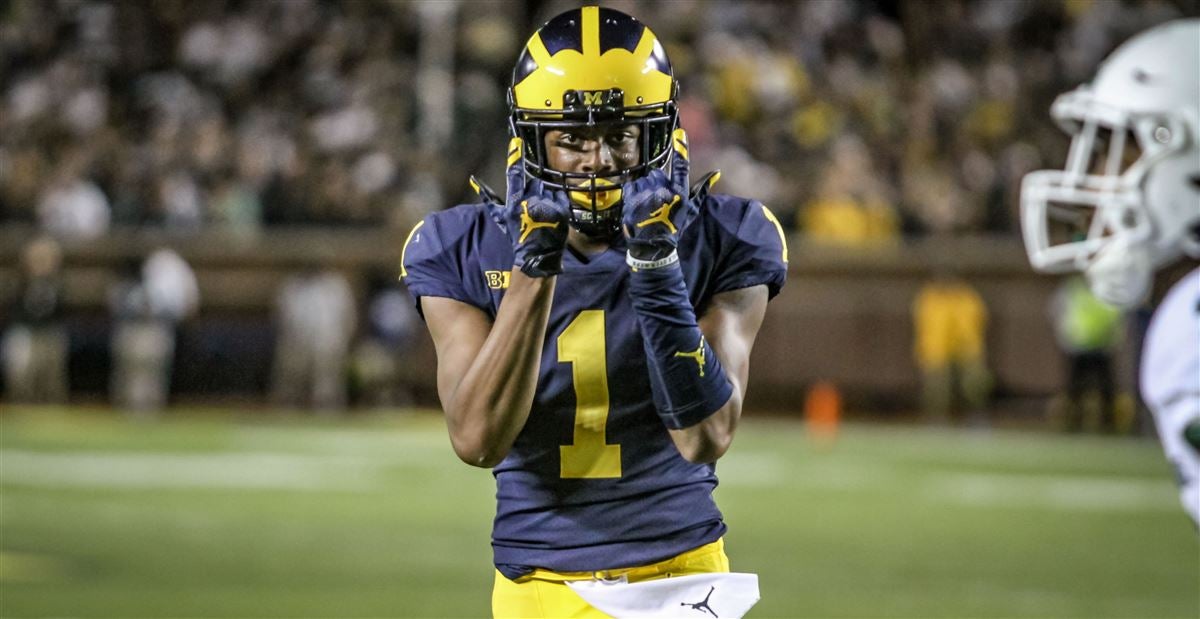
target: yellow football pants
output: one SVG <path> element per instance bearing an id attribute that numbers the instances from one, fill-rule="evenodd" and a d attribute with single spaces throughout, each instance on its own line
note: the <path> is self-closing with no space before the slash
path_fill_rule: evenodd
<path id="1" fill-rule="evenodd" d="M 592 572 L 555 572 L 539 569 L 513 582 L 496 571 L 492 602 L 493 616 L 497 619 L 527 619 L 531 618 L 560 619 L 612 619 L 608 615 L 590 606 L 564 583 L 575 580 L 612 579 L 625 576 L 629 583 L 690 574 L 730 572 L 729 563 L 723 547 L 723 538 L 714 542 L 681 554 L 675 557 L 652 565 Z"/>

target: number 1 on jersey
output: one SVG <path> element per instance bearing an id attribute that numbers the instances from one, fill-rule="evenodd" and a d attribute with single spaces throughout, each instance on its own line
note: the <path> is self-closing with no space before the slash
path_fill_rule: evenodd
<path id="1" fill-rule="evenodd" d="M 559 363 L 571 363 L 576 402 L 572 445 L 560 445 L 560 477 L 565 478 L 618 478 L 622 475 L 620 445 L 606 444 L 606 430 L 609 408 L 604 310 L 583 310 L 564 330 L 557 341 Z"/>

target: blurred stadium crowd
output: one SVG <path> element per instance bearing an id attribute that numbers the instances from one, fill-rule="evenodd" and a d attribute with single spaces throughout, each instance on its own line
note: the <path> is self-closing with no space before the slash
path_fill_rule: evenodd
<path id="1" fill-rule="evenodd" d="M 17 0 L 4 3 L 0 33 L 0 213 L 4 220 L 31 221 L 64 236 L 95 237 L 112 225 L 156 225 L 178 233 L 224 228 L 240 236 L 281 224 L 384 225 L 403 229 L 425 213 L 469 198 L 466 177 L 473 172 L 499 181 L 506 128 L 505 91 L 517 50 L 537 24 L 570 4 L 565 2 L 323 2 L 315 0 L 114 2 Z M 1015 189 L 1023 172 L 1062 161 L 1066 143 L 1045 114 L 1054 95 L 1084 80 L 1106 53 L 1130 34 L 1196 8 L 1167 1 L 843 2 L 609 2 L 649 23 L 666 43 L 682 88 L 682 122 L 690 130 L 697 168 L 722 168 L 726 191 L 762 198 L 786 224 L 820 239 L 856 244 L 922 234 L 1012 232 L 1015 228 Z"/>
<path id="2" fill-rule="evenodd" d="M 262 231 L 289 226 L 309 239 L 371 228 L 374 240 L 399 239 L 426 213 L 474 199 L 466 179 L 472 173 L 502 188 L 507 125 L 506 90 L 518 51 L 538 24 L 578 2 L 240 0 L 125 2 L 98 0 L 0 0 L 0 224 L 56 237 L 67 250 L 89 240 L 143 238 L 166 253 L 129 249 L 108 264 L 127 262 L 105 290 L 108 320 L 102 327 L 69 325 L 73 336 L 89 331 L 92 341 L 70 343 L 71 367 L 95 365 L 86 354 L 100 337 L 112 366 L 110 397 L 159 407 L 167 395 L 169 376 L 138 368 L 203 367 L 190 373 L 192 389 L 209 390 L 226 357 L 198 357 L 197 348 L 237 357 L 239 368 L 281 404 L 310 398 L 317 407 L 340 408 L 347 395 L 312 376 L 317 366 L 335 374 L 349 356 L 359 382 L 395 401 L 408 399 L 388 377 L 404 354 L 416 318 L 390 272 L 347 282 L 347 263 L 279 257 L 285 270 L 268 302 L 276 314 L 240 331 L 236 321 L 206 326 L 175 343 L 175 333 L 198 309 L 196 276 L 170 245 L 223 238 L 242 248 L 268 244 Z M 1054 96 L 1086 80 L 1103 57 L 1131 34 L 1175 17 L 1200 14 L 1197 0 L 1013 0 L 995 1 L 634 2 L 604 2 L 643 20 L 664 40 L 681 86 L 681 123 L 688 129 L 695 170 L 722 169 L 721 191 L 763 199 L 791 232 L 815 242 L 855 247 L 918 237 L 1016 238 L 1018 186 L 1023 173 L 1063 163 L 1068 142 L 1046 113 Z M 62 395 L 67 349 L 59 248 L 9 234 L 7 274 L 22 280 L 0 297 L 2 326 L 33 326 L 4 346 L 46 352 L 46 393 Z M 929 342 L 964 339 L 982 368 L 985 307 L 964 336 L 918 335 Z M 248 356 L 275 357 L 270 370 L 246 371 Z M 926 363 L 919 363 L 924 374 L 939 377 L 942 363 Z"/>

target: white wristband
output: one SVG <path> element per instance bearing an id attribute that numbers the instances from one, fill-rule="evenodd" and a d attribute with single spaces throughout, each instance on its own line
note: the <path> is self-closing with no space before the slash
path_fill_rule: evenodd
<path id="1" fill-rule="evenodd" d="M 679 259 L 677 251 L 673 250 L 668 256 L 657 260 L 649 261 L 636 259 L 632 255 L 627 253 L 626 264 L 636 270 L 653 270 L 669 266 L 677 263 Z"/>

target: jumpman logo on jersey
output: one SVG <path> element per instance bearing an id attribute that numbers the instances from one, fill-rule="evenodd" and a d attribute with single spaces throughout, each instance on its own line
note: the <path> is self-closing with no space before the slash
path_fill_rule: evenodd
<path id="1" fill-rule="evenodd" d="M 693 351 L 683 351 L 674 353 L 674 357 L 680 357 L 691 358 L 698 363 L 700 376 L 703 377 L 705 374 L 704 370 L 705 360 L 705 353 L 704 351 L 705 341 L 703 336 L 701 336 L 700 342 L 697 348 Z"/>
<path id="2" fill-rule="evenodd" d="M 706 612 L 711 614 L 715 618 L 719 618 L 716 612 L 710 607 L 709 602 L 711 596 L 715 590 L 715 586 L 712 586 L 704 600 L 696 603 L 691 603 L 681 602 L 680 606 L 690 606 L 693 610 Z"/>
<path id="3" fill-rule="evenodd" d="M 673 234 L 677 232 L 676 227 L 670 219 L 670 213 L 672 208 L 680 202 L 681 197 L 677 194 L 670 203 L 665 203 L 657 210 L 652 212 L 649 217 L 645 220 L 636 224 L 639 229 L 655 223 L 661 223 L 668 227 L 669 231 Z"/>
<path id="4" fill-rule="evenodd" d="M 554 222 L 537 222 L 529 215 L 528 208 L 528 201 L 522 201 L 522 212 L 520 219 L 521 233 L 517 243 L 523 243 L 529 234 L 534 230 L 538 228 L 555 228 L 558 224 Z"/>

